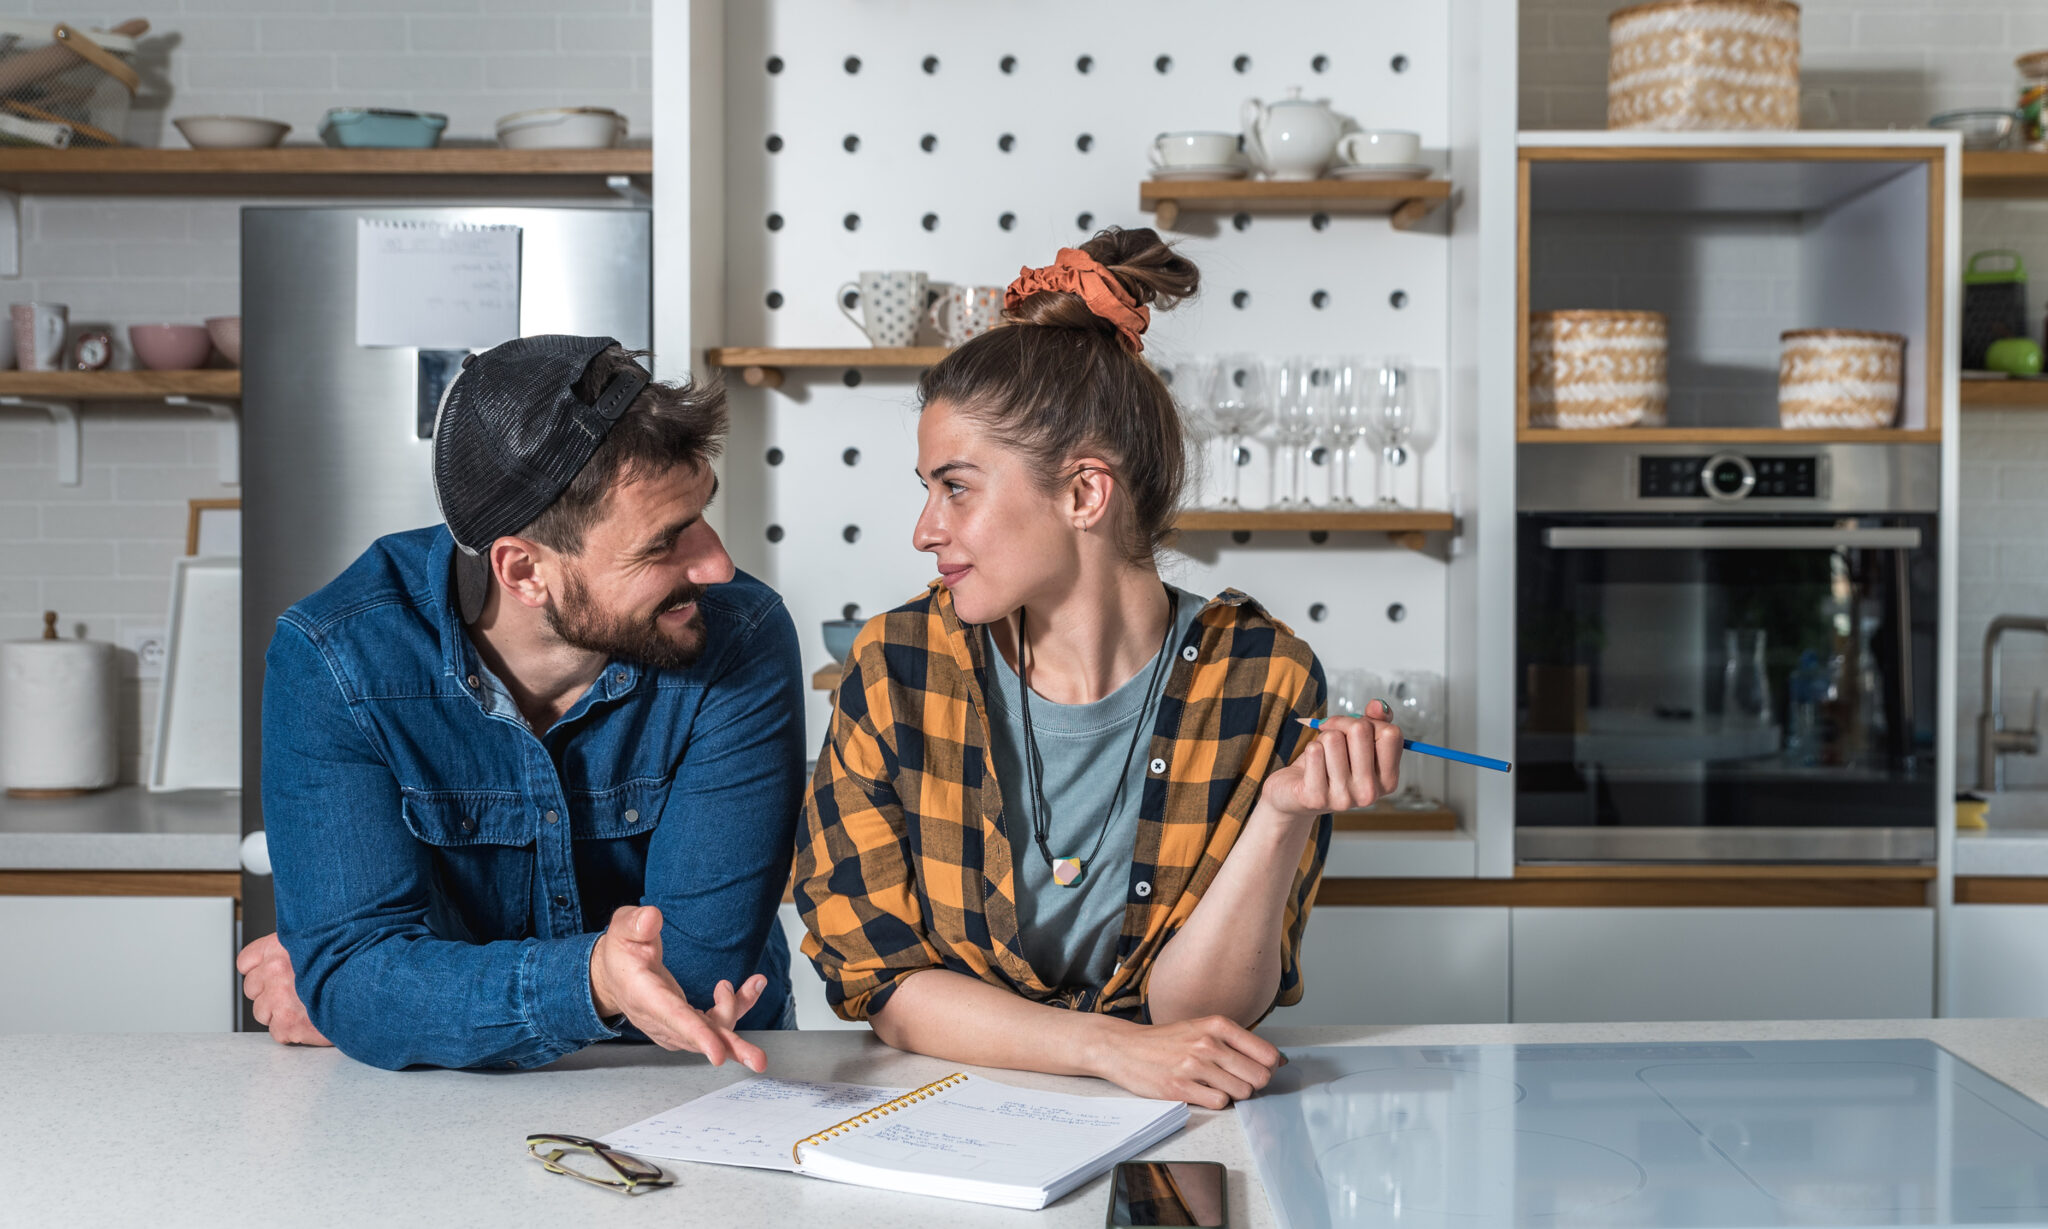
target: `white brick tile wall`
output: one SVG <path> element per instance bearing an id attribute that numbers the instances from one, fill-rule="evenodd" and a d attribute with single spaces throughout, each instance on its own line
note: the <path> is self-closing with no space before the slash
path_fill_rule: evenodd
<path id="1" fill-rule="evenodd" d="M 142 0 L 97 12 L 69 0 L 16 0 L 12 10 L 94 26 L 143 15 L 153 22 L 138 65 L 147 80 L 127 132 L 138 143 L 183 146 L 170 117 L 214 113 L 266 115 L 293 124 L 292 141 L 315 141 L 319 119 L 331 106 L 374 105 L 439 110 L 450 116 L 449 141 L 489 142 L 497 116 L 548 105 L 604 105 L 628 115 L 634 138 L 646 138 L 650 117 L 649 0 L 160 0 Z M 0 639 L 39 634 L 43 609 L 59 609 L 66 632 L 122 644 L 130 631 L 164 625 L 171 561 L 183 551 L 188 499 L 238 495 L 218 480 L 218 430 L 205 415 L 157 406 L 90 406 L 83 415 L 83 484 L 73 488 L 56 484 L 54 431 L 40 414 L 0 407 Z M 124 330 L 133 323 L 198 320 L 239 311 L 239 211 L 243 200 L 39 197 L 23 200 L 23 276 L 0 282 L 0 305 L 41 298 L 69 304 L 73 325 L 106 327 L 117 336 L 116 366 L 134 366 Z M 142 778 L 157 696 L 156 684 L 129 678 L 121 697 L 124 780 Z"/>

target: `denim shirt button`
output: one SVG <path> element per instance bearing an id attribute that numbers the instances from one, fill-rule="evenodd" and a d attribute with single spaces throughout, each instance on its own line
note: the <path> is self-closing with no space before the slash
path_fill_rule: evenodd
<path id="1" fill-rule="evenodd" d="M 562 894 L 558 894 L 553 897 L 553 903 L 558 907 L 566 908 L 569 903 L 568 898 Z"/>
<path id="2" fill-rule="evenodd" d="M 558 815 L 557 811 L 551 809 L 545 812 L 544 817 L 546 821 L 551 824 L 558 822 Z"/>
<path id="3" fill-rule="evenodd" d="M 628 682 L 627 672 L 621 671 L 614 674 L 614 683 L 622 686 Z"/>
<path id="4" fill-rule="evenodd" d="M 473 689 L 481 688 L 481 681 L 478 675 L 471 674 L 467 676 L 467 685 Z"/>
<path id="5" fill-rule="evenodd" d="M 638 823 L 640 816 L 638 809 L 628 809 L 624 814 L 623 819 L 629 824 Z"/>
<path id="6" fill-rule="evenodd" d="M 460 820 L 459 824 L 460 830 L 466 833 L 474 832 L 476 826 L 476 822 L 473 818 L 465 816 Z"/>

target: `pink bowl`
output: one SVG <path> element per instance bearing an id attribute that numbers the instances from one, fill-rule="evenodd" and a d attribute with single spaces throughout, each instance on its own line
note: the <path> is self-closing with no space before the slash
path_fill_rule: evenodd
<path id="1" fill-rule="evenodd" d="M 232 364 L 240 366 L 242 332 L 240 316 L 207 318 L 205 326 L 215 348 Z"/>
<path id="2" fill-rule="evenodd" d="M 197 325 L 150 324 L 129 326 L 129 337 L 137 358 L 148 368 L 154 370 L 188 370 L 197 368 L 204 364 L 212 348 L 212 342 L 207 329 Z"/>

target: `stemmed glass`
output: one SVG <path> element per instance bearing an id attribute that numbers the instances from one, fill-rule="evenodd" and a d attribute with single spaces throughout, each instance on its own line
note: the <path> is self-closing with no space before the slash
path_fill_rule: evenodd
<path id="1" fill-rule="evenodd" d="M 1255 355 L 1227 355 L 1211 372 L 1207 401 L 1213 426 L 1228 440 L 1226 464 L 1230 477 L 1227 496 L 1218 503 L 1221 508 L 1241 509 L 1241 467 L 1239 463 L 1246 434 L 1260 430 L 1270 421 L 1274 409 L 1269 378 L 1265 366 Z"/>
<path id="2" fill-rule="evenodd" d="M 1307 497 L 1305 475 L 1308 448 L 1313 445 L 1327 416 L 1327 393 L 1325 373 L 1313 360 L 1295 356 L 1278 363 L 1274 373 L 1277 410 L 1274 457 L 1277 471 L 1284 453 L 1284 489 L 1281 484 L 1282 476 L 1276 472 L 1270 506 L 1277 508 L 1308 508 L 1312 501 Z"/>
<path id="3" fill-rule="evenodd" d="M 1364 362 L 1353 355 L 1324 360 L 1321 365 L 1329 374 L 1328 387 L 1329 411 L 1325 423 L 1325 436 L 1330 452 L 1332 468 L 1330 505 L 1339 508 L 1355 508 L 1359 506 L 1351 493 L 1352 447 L 1365 431 L 1367 372 Z"/>
<path id="4" fill-rule="evenodd" d="M 1391 707 L 1393 719 L 1401 728 L 1404 737 L 1432 743 L 1441 742 L 1443 718 L 1442 702 L 1444 686 L 1441 675 L 1424 671 L 1400 671 L 1390 677 L 1385 698 Z M 1389 808 L 1402 811 L 1427 811 L 1440 809 L 1443 803 L 1419 789 L 1412 778 L 1395 794 L 1385 801 Z"/>
<path id="5" fill-rule="evenodd" d="M 1329 679 L 1329 693 L 1327 709 L 1330 716 L 1364 717 L 1367 707 L 1373 699 L 1382 697 L 1386 691 L 1385 681 L 1372 671 L 1361 669 L 1345 669 L 1331 672 Z"/>
<path id="6" fill-rule="evenodd" d="M 1375 413 L 1383 446 L 1382 455 L 1391 472 L 1386 491 L 1375 504 L 1382 508 L 1402 507 L 1393 492 L 1397 487 L 1400 469 L 1408 459 L 1406 444 L 1414 427 L 1415 413 L 1413 372 L 1408 360 L 1400 355 L 1385 360 L 1378 369 L 1375 405 Z"/>
<path id="7" fill-rule="evenodd" d="M 1204 358 L 1185 361 L 1161 372 L 1180 412 L 1188 447 L 1187 484 L 1183 494 L 1184 506 L 1205 507 L 1210 484 L 1209 463 L 1211 442 L 1220 437 L 1208 400 L 1217 360 Z"/>

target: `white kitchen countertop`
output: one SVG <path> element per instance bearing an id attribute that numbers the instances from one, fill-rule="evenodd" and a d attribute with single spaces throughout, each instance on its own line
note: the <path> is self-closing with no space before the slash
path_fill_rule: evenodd
<path id="1" fill-rule="evenodd" d="M 0 796 L 0 870 L 221 871 L 238 871 L 242 797 L 239 791 L 199 790 L 152 794 L 141 786 L 121 786 L 73 798 L 25 799 Z"/>
<path id="2" fill-rule="evenodd" d="M 2048 789 L 2010 790 L 1991 794 L 1987 829 L 1958 829 L 1955 843 L 1955 874 L 1967 876 L 2048 876 Z"/>
<path id="3" fill-rule="evenodd" d="M 1107 1197 L 1106 1176 L 1082 1187 L 1043 1212 L 1032 1213 L 849 1187 L 777 1172 L 670 1163 L 677 1187 L 629 1199 L 547 1173 L 524 1154 L 523 1135 L 534 1130 L 602 1135 L 742 1077 L 745 1070 L 641 1046 L 601 1045 L 532 1072 L 380 1071 L 329 1050 L 281 1047 L 261 1034 L 212 1035 L 21 1035 L 0 1037 L 0 1099 L 26 1150 L 0 1174 L 0 1202 L 11 1224 L 82 1226 L 145 1224 L 156 1226 L 292 1225 L 701 1224 L 907 1229 L 969 1225 L 1100 1226 Z M 1903 1038 L 1930 1039 L 2036 1100 L 2048 1099 L 2048 1021 L 1947 1020 L 1427 1026 L 1269 1030 L 1267 1037 L 1281 1045 L 1444 1045 Z M 864 1031 L 757 1034 L 775 1076 L 916 1087 L 958 1066 L 892 1051 Z M 1229 1167 L 1230 1223 L 1240 1229 L 1275 1224 L 1233 1113 L 1197 1111 L 1185 1130 L 1149 1151 L 1151 1158 L 1217 1160 Z M 1098 1081 L 991 1071 L 992 1079 L 1096 1095 L 1113 1091 Z"/>

